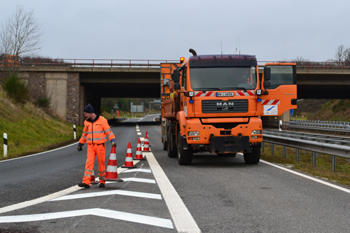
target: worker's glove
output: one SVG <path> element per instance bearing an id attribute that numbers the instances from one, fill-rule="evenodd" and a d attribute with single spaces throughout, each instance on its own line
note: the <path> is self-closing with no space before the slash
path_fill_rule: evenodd
<path id="1" fill-rule="evenodd" d="M 113 146 L 117 147 L 117 142 L 116 144 L 115 139 L 112 139 L 111 142 L 112 148 Z"/>
<path id="2" fill-rule="evenodd" d="M 82 146 L 84 145 L 80 143 L 79 142 L 77 149 L 78 151 L 82 151 L 83 150 Z"/>

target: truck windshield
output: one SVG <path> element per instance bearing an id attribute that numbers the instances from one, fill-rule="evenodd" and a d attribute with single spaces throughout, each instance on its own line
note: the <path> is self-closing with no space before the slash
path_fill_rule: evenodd
<path id="1" fill-rule="evenodd" d="M 207 90 L 251 90 L 255 89 L 257 80 L 256 79 L 256 67 L 226 67 L 204 68 L 190 68 L 190 80 L 191 86 L 194 91 Z"/>

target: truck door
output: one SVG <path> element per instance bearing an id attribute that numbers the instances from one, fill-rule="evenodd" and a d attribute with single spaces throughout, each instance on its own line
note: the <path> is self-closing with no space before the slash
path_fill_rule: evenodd
<path id="1" fill-rule="evenodd" d="M 281 116 L 285 112 L 291 109 L 297 109 L 297 94 L 296 71 L 296 63 L 265 63 L 262 79 L 262 85 L 261 106 L 262 116 Z"/>

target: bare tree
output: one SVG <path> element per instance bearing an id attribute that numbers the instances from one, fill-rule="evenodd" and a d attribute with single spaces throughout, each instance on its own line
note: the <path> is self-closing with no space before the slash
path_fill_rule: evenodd
<path id="1" fill-rule="evenodd" d="M 2 53 L 6 54 L 13 55 L 15 60 L 13 64 L 18 64 L 19 57 L 31 54 L 35 54 L 40 48 L 40 41 L 42 33 L 40 26 L 37 22 L 33 14 L 33 10 L 27 11 L 21 6 L 17 6 L 14 14 L 6 21 L 1 25 L 0 32 L 0 44 Z"/>
<path id="2" fill-rule="evenodd" d="M 339 45 L 336 50 L 335 58 L 336 62 L 340 63 L 339 64 L 343 61 L 344 57 L 344 54 L 345 50 L 344 45 Z"/>
<path id="3" fill-rule="evenodd" d="M 350 48 L 347 48 L 344 52 L 344 62 L 349 63 L 350 63 Z"/>

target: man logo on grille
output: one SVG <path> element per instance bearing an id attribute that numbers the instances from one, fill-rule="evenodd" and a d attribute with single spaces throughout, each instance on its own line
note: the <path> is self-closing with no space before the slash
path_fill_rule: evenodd
<path id="1" fill-rule="evenodd" d="M 223 102 L 222 109 L 222 111 L 228 111 L 228 103 L 227 102 Z"/>

